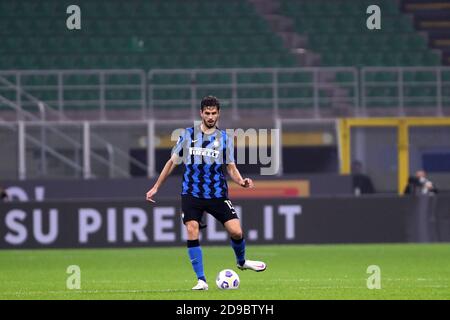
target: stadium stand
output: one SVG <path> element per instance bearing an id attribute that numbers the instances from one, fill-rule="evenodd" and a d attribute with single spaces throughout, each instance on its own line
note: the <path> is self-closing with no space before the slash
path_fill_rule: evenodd
<path id="1" fill-rule="evenodd" d="M 376 2 L 382 12 L 381 30 L 368 32 L 365 21 L 368 17 L 360 14 L 374 1 L 300 1 L 286 0 L 281 2 L 281 12 L 293 19 L 295 28 L 298 33 L 307 35 L 310 48 L 314 51 L 320 53 L 320 65 L 327 66 L 390 67 L 395 66 L 416 67 L 437 66 L 441 64 L 440 51 L 428 48 L 428 35 L 423 32 L 417 32 L 414 27 L 414 21 L 411 15 L 402 13 L 399 1 L 383 0 Z M 442 80 L 436 70 L 412 70 L 402 74 L 388 70 L 378 70 L 374 69 L 362 74 L 362 79 L 365 83 L 364 100 L 364 108 L 381 108 L 394 109 L 400 104 L 405 108 L 425 108 L 425 113 L 427 108 L 436 106 L 437 102 L 438 81 L 445 81 L 448 74 L 444 72 Z M 399 80 L 403 83 L 404 88 L 402 93 L 405 97 L 401 102 L 398 98 L 399 94 Z M 417 3 L 413 5 L 405 1 L 404 8 L 416 9 L 421 7 Z M 442 8 L 445 4 L 440 3 L 435 9 Z"/>
<path id="2" fill-rule="evenodd" d="M 246 1 L 182 1 L 178 0 L 158 1 L 132 0 L 124 5 L 123 1 L 83 0 L 77 2 L 81 9 L 82 27 L 78 32 L 66 29 L 66 7 L 72 3 L 65 1 L 47 0 L 39 2 L 25 0 L 18 2 L 0 0 L 0 35 L 5 39 L 0 46 L 0 70 L 49 70 L 136 69 L 147 71 L 152 69 L 203 68 L 291 67 L 296 65 L 295 57 L 284 47 L 280 38 L 270 30 L 264 19 L 255 12 L 251 3 Z M 108 109 L 140 109 L 146 95 L 140 88 L 145 81 L 134 73 L 130 75 L 103 76 L 98 74 L 70 74 L 66 71 L 60 80 L 56 73 L 21 76 L 20 82 L 12 75 L 6 78 L 14 85 L 19 85 L 37 98 L 46 102 L 56 109 L 60 109 L 63 101 L 64 110 L 94 110 L 99 108 Z M 163 89 L 156 92 L 154 98 L 165 100 L 189 99 L 190 90 L 179 89 Z M 190 84 L 192 79 L 177 75 L 154 79 L 155 84 L 167 83 L 174 85 Z M 15 87 L 1 87 L 0 94 L 13 101 L 19 101 Z M 206 75 L 198 78 L 198 84 L 217 80 L 223 83 L 227 78 Z M 106 86 L 104 93 L 100 92 L 101 85 Z M 222 90 L 226 99 L 231 96 Z M 64 87 L 61 91 L 58 84 Z"/>
<path id="3" fill-rule="evenodd" d="M 78 1 L 82 14 L 82 27 L 80 31 L 71 31 L 66 28 L 66 8 L 70 3 L 66 1 L 47 0 L 39 2 L 24 0 L 26 1 L 0 1 L 0 33 L 6 38 L 1 47 L 0 69 L 100 69 L 104 68 L 113 69 L 190 68 L 235 67 L 287 67 L 295 65 L 294 59 L 283 47 L 279 38 L 271 32 L 263 19 L 255 13 L 251 4 L 246 1 L 181 1 L 177 0 L 161 1 L 128 1 L 125 6 L 122 1 Z"/>
<path id="4" fill-rule="evenodd" d="M 325 111 L 333 109 L 331 116 L 352 115 L 356 106 L 362 105 L 368 108 L 398 109 L 400 72 L 373 70 L 363 72 L 361 80 L 357 71 L 316 71 L 304 69 L 277 74 L 277 86 L 274 90 L 275 76 L 267 71 L 240 73 L 234 78 L 230 72 L 188 73 L 170 73 L 154 74 L 147 80 L 144 72 L 157 69 L 284 68 L 312 66 L 361 68 L 399 66 L 432 67 L 441 65 L 440 51 L 428 48 L 427 32 L 417 32 L 414 27 L 421 28 L 440 26 L 438 34 L 449 31 L 442 13 L 448 4 L 441 2 L 420 4 L 420 0 L 377 0 L 382 10 L 382 30 L 369 31 L 366 27 L 366 10 L 371 1 L 283 0 L 220 1 L 184 0 L 153 1 L 135 0 L 128 1 L 78 0 L 82 15 L 82 29 L 77 31 L 67 30 L 66 25 L 68 1 L 12 1 L 0 0 L 0 35 L 4 40 L 0 45 L 0 70 L 54 70 L 53 73 L 21 74 L 20 81 L 12 74 L 4 77 L 11 86 L 0 86 L 0 94 L 13 101 L 20 101 L 27 108 L 27 102 L 18 98 L 17 86 L 58 110 L 137 110 L 139 118 L 147 105 L 178 111 L 191 108 L 191 101 L 214 90 L 226 103 L 234 99 L 239 101 L 239 108 L 251 110 L 272 108 L 276 99 L 280 110 L 305 110 L 315 117 L 319 116 L 318 108 Z M 405 83 L 403 107 L 436 107 L 439 81 L 448 81 L 449 71 L 439 74 L 431 69 L 427 71 L 409 71 L 400 75 Z M 292 33 L 306 40 L 303 48 L 291 47 L 284 37 L 271 23 L 270 19 L 277 16 L 288 25 L 292 22 Z M 446 39 L 430 33 L 430 43 L 445 51 Z M 414 23 L 411 15 L 402 13 L 401 9 L 421 17 L 432 13 L 436 20 L 431 24 L 425 18 Z M 319 56 L 318 60 L 302 61 L 298 49 Z M 79 70 L 109 70 L 108 74 L 79 72 Z M 258 10 L 258 5 L 268 5 L 272 9 L 264 14 Z M 111 70 L 134 70 L 130 73 L 111 74 Z M 441 90 L 445 97 L 449 93 L 445 84 Z M 147 82 L 151 87 L 148 99 L 145 86 Z M 238 85 L 233 93 L 232 85 Z M 191 85 L 196 85 L 194 94 Z M 65 70 L 62 76 L 58 70 Z"/>
<path id="5" fill-rule="evenodd" d="M 447 1 L 438 0 L 434 1 L 416 0 L 404 0 L 402 3 L 404 11 L 413 14 L 416 29 L 426 32 L 429 38 L 429 45 L 433 48 L 440 49 L 443 53 L 443 57 L 442 61 L 444 65 L 450 65 L 450 3 Z"/>
<path id="6" fill-rule="evenodd" d="M 298 33 L 307 35 L 311 49 L 321 54 L 321 65 L 326 66 L 434 66 L 440 64 L 439 55 L 428 48 L 425 37 L 415 32 L 414 26 L 410 16 L 403 14 L 400 10 L 398 1 L 386 0 L 377 1 L 382 13 L 381 29 L 369 32 L 366 26 L 366 20 L 369 15 L 363 14 L 369 5 L 374 4 L 373 1 L 329 1 L 325 0 L 311 1 L 305 1 L 283 0 L 281 4 L 281 12 L 293 19 L 295 28 Z"/>

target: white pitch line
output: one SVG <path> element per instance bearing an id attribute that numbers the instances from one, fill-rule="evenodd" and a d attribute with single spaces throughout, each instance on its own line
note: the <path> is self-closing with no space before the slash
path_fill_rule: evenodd
<path id="1" fill-rule="evenodd" d="M 31 295 L 54 294 L 83 294 L 112 293 L 160 293 L 183 292 L 191 292 L 191 289 L 167 289 L 163 290 L 77 290 L 55 291 L 38 291 L 16 292 L 0 292 L 0 296 L 7 295 Z"/>

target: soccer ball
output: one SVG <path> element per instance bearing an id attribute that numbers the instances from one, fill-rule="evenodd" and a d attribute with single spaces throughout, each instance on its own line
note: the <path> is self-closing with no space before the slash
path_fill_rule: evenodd
<path id="1" fill-rule="evenodd" d="M 216 279 L 216 284 L 219 289 L 236 289 L 239 287 L 240 281 L 238 274 L 234 271 L 230 269 L 226 269 L 221 271 L 220 271 Z"/>

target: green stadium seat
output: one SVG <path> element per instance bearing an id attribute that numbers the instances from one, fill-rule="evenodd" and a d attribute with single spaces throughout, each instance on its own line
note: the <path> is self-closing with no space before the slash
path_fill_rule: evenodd
<path id="1" fill-rule="evenodd" d="M 427 51 L 429 52 L 424 52 L 422 55 L 422 64 L 426 66 L 437 66 L 441 64 L 441 59 L 439 55 L 437 53 Z"/>
<path id="2" fill-rule="evenodd" d="M 404 66 L 439 65 L 440 59 L 438 55 L 427 51 L 427 44 L 425 38 L 415 33 L 413 23 L 409 16 L 405 16 L 400 12 L 398 1 L 382 0 L 377 2 L 383 13 L 382 30 L 376 31 L 368 31 L 366 27 L 366 15 L 361 15 L 369 5 L 375 4 L 369 0 L 353 1 L 329 1 L 325 0 L 307 1 L 294 1 L 286 0 L 281 2 L 281 12 L 293 19 L 295 28 L 300 33 L 308 36 L 308 44 L 312 50 L 320 54 L 322 65 L 331 66 Z"/>
<path id="3" fill-rule="evenodd" d="M 56 90 L 42 90 L 44 89 L 36 90 L 30 90 L 29 88 L 28 92 L 30 92 L 34 96 L 40 100 L 48 102 L 58 101 L 58 94 Z"/>
<path id="4" fill-rule="evenodd" d="M 335 76 L 335 80 L 340 83 L 345 84 L 350 84 L 357 80 L 353 74 L 349 72 L 337 72 Z"/>
<path id="5" fill-rule="evenodd" d="M 61 12 L 65 12 L 68 5 L 65 6 L 65 9 L 63 3 L 52 1 L 40 1 L 39 4 L 38 10 L 34 12 L 39 12 L 39 14 L 45 17 L 55 17 L 61 14 Z M 83 4 L 82 6 L 84 10 L 88 2 Z M 86 10 L 85 10 L 87 14 L 90 11 Z"/>
<path id="6" fill-rule="evenodd" d="M 362 65 L 377 66 L 383 66 L 384 64 L 383 58 L 384 54 L 382 53 L 366 53 L 362 59 Z"/>
<path id="7" fill-rule="evenodd" d="M 281 88 L 279 92 L 279 97 L 282 98 L 287 98 L 308 99 L 313 98 L 313 90 L 312 88 L 298 87 L 290 87 L 288 88 Z"/>
<path id="8" fill-rule="evenodd" d="M 362 3 L 356 3 L 353 1 L 343 1 L 340 5 L 336 6 L 341 8 L 340 11 L 343 15 L 354 16 L 358 15 L 362 12 L 365 12 L 367 7 L 366 5 L 364 9 L 364 6 L 360 4 Z"/>
<path id="9" fill-rule="evenodd" d="M 195 82 L 198 84 L 231 84 L 232 82 L 232 77 L 231 73 L 216 73 L 212 74 L 208 73 L 206 74 L 202 73 L 198 73 L 195 78 Z M 190 82 L 185 82 L 188 83 Z"/>
<path id="10" fill-rule="evenodd" d="M 442 71 L 442 76 L 441 74 L 442 81 L 449 82 L 450 82 L 450 71 L 444 71 L 446 70 Z"/>
<path id="11" fill-rule="evenodd" d="M 175 75 L 169 74 L 156 74 L 154 78 L 151 79 L 151 84 L 161 85 L 182 84 L 190 84 L 191 82 L 191 75 L 189 74 L 173 74 Z"/>
<path id="12" fill-rule="evenodd" d="M 404 102 L 405 106 L 409 108 L 414 107 L 424 107 L 431 106 L 436 107 L 436 88 L 419 87 L 415 86 L 416 87 L 406 88 L 404 90 L 405 97 Z"/>
<path id="13" fill-rule="evenodd" d="M 415 34 L 410 34 L 412 35 L 408 35 L 408 47 L 412 50 L 425 50 L 427 47 L 427 42 L 425 38 L 423 36 Z"/>
<path id="14" fill-rule="evenodd" d="M 232 89 L 228 88 L 220 88 L 212 90 L 210 89 L 203 88 L 197 90 L 197 97 L 203 97 L 209 95 L 214 95 L 220 97 L 221 97 L 223 105 L 226 109 L 227 101 L 227 100 L 231 100 L 233 96 L 232 91 Z"/>
<path id="15" fill-rule="evenodd" d="M 278 79 L 279 83 L 312 83 L 313 81 L 313 73 L 308 73 L 304 72 L 298 73 L 300 72 L 291 72 L 287 73 L 283 73 L 279 74 Z"/>
<path id="16" fill-rule="evenodd" d="M 58 82 L 57 81 L 57 77 L 46 75 L 27 75 L 22 77 L 21 78 L 21 84 L 24 86 L 43 86 L 41 85 L 57 86 Z"/>
<path id="17" fill-rule="evenodd" d="M 70 75 L 65 75 L 63 80 L 64 84 L 74 86 L 90 85 L 95 86 L 100 84 L 100 79 L 97 75 L 81 74 L 68 74 Z"/>
<path id="18" fill-rule="evenodd" d="M 82 31 L 69 33 L 65 28 L 65 1 L 48 0 L 38 4 L 34 1 L 0 1 L 0 36 L 3 40 L 0 46 L 0 69 L 22 68 L 26 69 L 49 68 L 54 69 L 167 68 L 293 67 L 297 65 L 296 59 L 283 45 L 281 38 L 274 34 L 265 20 L 256 13 L 251 3 L 244 1 L 182 1 L 176 0 L 154 1 L 135 0 L 131 2 L 92 0 L 80 2 L 83 18 Z M 353 1 L 331 1 L 327 0 L 299 1 L 281 0 L 280 13 L 293 19 L 296 31 L 307 36 L 310 48 L 321 55 L 321 64 L 327 66 L 432 66 L 441 64 L 439 53 L 429 51 L 426 38 L 414 32 L 414 26 L 410 18 L 400 13 L 398 1 L 386 0 L 377 1 L 383 12 L 382 31 L 367 31 L 365 24 L 365 8 L 374 1 L 367 0 Z M 279 76 L 278 83 L 312 83 L 312 73 L 286 73 Z M 219 83 L 226 84 L 232 80 L 229 74 L 197 75 L 197 84 Z M 253 73 L 247 83 L 272 83 L 272 74 Z M 411 76 L 412 81 L 432 81 L 434 75 L 417 73 Z M 339 73 L 335 75 L 337 81 L 344 83 L 353 81 L 353 74 Z M 396 75 L 374 74 L 376 81 L 397 81 Z M 96 83 L 93 79 L 81 77 L 67 80 L 73 84 Z M 169 83 L 190 83 L 190 76 L 171 77 Z M 248 96 L 270 97 L 272 92 L 265 89 L 259 89 Z M 305 88 L 297 89 L 300 97 L 310 97 L 310 92 Z M 133 99 L 137 92 L 118 93 L 125 99 Z M 111 83 L 120 84 L 134 79 L 112 78 Z M 320 93 L 325 99 L 329 93 L 325 91 Z M 178 94 L 167 93 L 169 99 Z M 224 94 L 230 94 L 229 89 L 225 89 Z M 293 93 L 286 88 L 288 96 Z"/>
<path id="19" fill-rule="evenodd" d="M 388 66 L 404 66 L 405 64 L 403 60 L 403 57 L 401 53 L 386 53 L 384 54 L 383 55 L 383 65 Z"/>

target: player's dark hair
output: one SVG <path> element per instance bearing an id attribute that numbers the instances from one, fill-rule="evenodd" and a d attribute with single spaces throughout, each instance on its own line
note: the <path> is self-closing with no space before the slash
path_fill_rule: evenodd
<path id="1" fill-rule="evenodd" d="M 218 110 L 220 110 L 220 103 L 218 99 L 216 97 L 212 96 L 207 96 L 203 98 L 201 102 L 201 111 L 204 111 L 204 108 L 207 107 L 217 107 Z"/>

